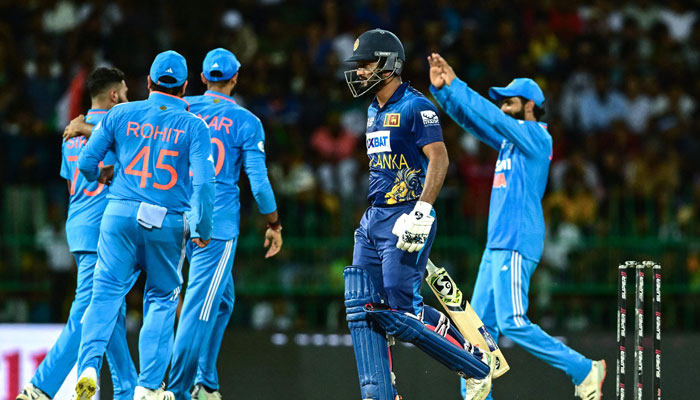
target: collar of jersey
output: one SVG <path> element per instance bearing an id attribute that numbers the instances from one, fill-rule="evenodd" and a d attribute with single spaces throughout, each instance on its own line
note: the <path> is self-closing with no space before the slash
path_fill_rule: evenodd
<path id="1" fill-rule="evenodd" d="M 159 104 L 164 104 L 169 105 L 175 107 L 180 107 L 189 110 L 189 103 L 182 98 L 161 92 L 156 91 L 152 91 L 149 95 L 148 100 L 153 101 Z"/>
<path id="2" fill-rule="evenodd" d="M 89 109 L 86 115 L 97 114 L 102 114 L 107 112 L 107 110 L 103 109 Z"/>
<path id="3" fill-rule="evenodd" d="M 385 108 L 389 105 L 396 102 L 402 98 L 406 90 L 410 84 L 410 82 L 403 82 L 395 91 L 385 105 L 381 108 Z M 380 108 L 378 104 L 378 100 L 377 101 L 376 95 L 372 103 L 375 107 Z"/>
<path id="4" fill-rule="evenodd" d="M 236 104 L 235 99 L 231 97 L 215 91 L 207 90 L 204 94 L 205 96 L 209 96 L 214 97 Z"/>

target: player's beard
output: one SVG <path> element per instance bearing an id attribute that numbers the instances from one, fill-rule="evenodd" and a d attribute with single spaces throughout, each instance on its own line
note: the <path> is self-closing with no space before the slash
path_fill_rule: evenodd
<path id="1" fill-rule="evenodd" d="M 370 93 L 371 92 L 376 95 L 377 93 L 387 85 L 389 80 L 390 80 L 392 75 L 388 75 L 390 76 L 382 77 L 382 79 L 377 84 L 370 89 Z"/>
<path id="2" fill-rule="evenodd" d="M 525 120 L 525 114 L 524 107 L 521 107 L 520 111 L 508 113 L 510 116 L 518 120 Z"/>

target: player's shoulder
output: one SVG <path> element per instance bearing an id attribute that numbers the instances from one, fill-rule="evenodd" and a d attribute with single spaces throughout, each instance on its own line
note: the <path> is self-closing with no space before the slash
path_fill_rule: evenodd
<path id="1" fill-rule="evenodd" d="M 261 124 L 260 118 L 256 116 L 253 112 L 237 104 L 233 104 L 230 108 L 232 114 L 238 119 L 244 122 L 254 123 L 257 124 Z"/>
<path id="2" fill-rule="evenodd" d="M 184 110 L 180 115 L 181 120 L 186 123 L 196 128 L 203 128 L 208 130 L 208 125 L 204 119 L 190 110 Z"/>
<path id="3" fill-rule="evenodd" d="M 553 144 L 553 139 L 547 128 L 547 124 L 543 122 L 539 121 L 528 121 L 518 120 L 519 125 L 524 127 L 528 133 L 528 135 L 535 143 L 539 145 L 541 149 L 549 155 Z"/>
<path id="4" fill-rule="evenodd" d="M 432 110 L 436 111 L 437 109 L 433 103 L 421 92 L 411 86 L 408 86 L 403 100 L 406 105 L 410 107 L 412 111 Z"/>
<path id="5" fill-rule="evenodd" d="M 548 130 L 547 124 L 543 122 L 539 121 L 528 121 L 518 120 L 519 123 L 524 126 L 529 130 L 551 139 L 551 135 Z"/>
<path id="6" fill-rule="evenodd" d="M 108 114 L 112 114 L 128 112 L 136 109 L 140 109 L 146 107 L 150 105 L 147 101 L 143 100 L 139 100 L 135 101 L 131 101 L 118 104 L 112 107 L 108 112 Z"/>
<path id="7" fill-rule="evenodd" d="M 132 101 L 118 104 L 112 107 L 100 120 L 101 121 L 108 118 L 113 119 L 117 117 L 130 114 L 139 113 L 146 107 L 148 107 L 148 105 L 145 101 L 141 100 L 142 101 Z"/>

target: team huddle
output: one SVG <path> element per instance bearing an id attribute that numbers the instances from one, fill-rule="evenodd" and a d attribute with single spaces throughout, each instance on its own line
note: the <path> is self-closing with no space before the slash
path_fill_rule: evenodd
<path id="1" fill-rule="evenodd" d="M 79 377 L 73 398 L 85 400 L 95 395 L 103 357 L 107 356 L 116 400 L 221 399 L 216 363 L 223 335 L 235 302 L 232 270 L 240 222 L 239 176 L 244 167 L 259 210 L 268 221 L 265 237 L 266 257 L 272 257 L 282 249 L 281 225 L 265 162 L 265 136 L 261 121 L 231 98 L 241 66 L 233 53 L 221 48 L 210 51 L 202 63 L 201 78 L 208 90 L 200 96 L 184 96 L 188 75 L 187 62 L 174 50 L 157 54 L 148 75 L 149 98 L 129 103 L 123 74 L 117 68 L 98 68 L 87 78 L 92 108 L 66 128 L 61 175 L 68 181 L 70 198 L 66 233 L 78 267 L 78 286 L 69 319 L 61 335 L 17 400 L 51 400 L 77 361 Z M 353 97 L 374 93 L 367 115 L 366 145 L 370 162 L 368 208 L 354 234 L 353 261 L 344 271 L 346 316 L 353 342 L 362 399 L 400 400 L 391 359 L 391 345 L 397 340 L 411 343 L 462 377 L 462 399 L 491 399 L 492 379 L 497 378 L 498 358 L 488 349 L 470 343 L 444 313 L 424 304 L 420 291 L 437 228 L 437 216 L 432 206 L 440 192 L 449 163 L 437 107 L 400 77 L 406 59 L 402 42 L 391 32 L 375 28 L 358 36 L 348 61 L 358 65 L 344 75 Z M 527 319 L 529 280 L 541 256 L 544 239 L 544 223 L 541 204 L 551 159 L 552 139 L 541 119 L 545 97 L 535 81 L 519 77 L 505 87 L 491 87 L 489 97 L 502 102 L 501 109 L 469 88 L 438 53 L 428 57 L 432 94 L 444 111 L 468 132 L 499 152 L 491 198 L 486 249 L 480 265 L 471 305 L 494 341 L 501 334 L 572 378 L 579 399 L 600 400 L 606 362 L 590 360 L 552 337 Z M 126 343 L 125 298 L 141 272 L 145 271 L 144 314 L 139 340 L 139 373 L 135 368 Z M 174 326 L 183 281 L 181 270 L 186 256 L 189 262 L 189 276 L 176 332 Z"/>

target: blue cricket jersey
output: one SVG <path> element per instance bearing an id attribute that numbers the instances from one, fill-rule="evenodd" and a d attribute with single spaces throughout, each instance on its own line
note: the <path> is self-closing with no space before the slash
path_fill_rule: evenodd
<path id="1" fill-rule="evenodd" d="M 489 210 L 487 249 L 499 249 L 516 250 L 525 257 L 534 261 L 539 261 L 544 243 L 544 220 L 541 202 L 545 191 L 552 152 L 552 139 L 546 128 L 546 124 L 540 122 L 517 120 L 503 113 L 498 107 L 475 92 L 459 79 L 455 78 L 449 86 L 445 84 L 439 91 L 431 84 L 431 91 L 442 108 L 458 123 L 466 130 L 494 149 L 499 150 L 499 156 L 496 165 Z"/>
<path id="2" fill-rule="evenodd" d="M 88 252 L 96 252 L 101 219 L 107 203 L 108 186 L 97 182 L 90 182 L 79 172 L 78 163 L 78 156 L 88 140 L 83 136 L 78 136 L 65 141 L 62 146 L 62 159 L 60 175 L 70 182 L 68 215 L 65 227 L 68 244 L 71 252 L 83 251 Z M 90 109 L 85 117 L 86 122 L 97 125 L 103 118 L 108 111 L 99 109 Z M 103 161 L 99 162 L 99 166 L 114 164 L 116 159 L 113 152 L 108 152 Z"/>
<path id="3" fill-rule="evenodd" d="M 94 181 L 99 175 L 98 163 L 110 149 L 116 154 L 115 172 L 108 198 L 139 201 L 166 207 L 169 212 L 182 213 L 189 211 L 188 215 L 192 237 L 211 238 L 214 191 L 214 169 L 208 127 L 204 121 L 188 111 L 188 104 L 184 99 L 159 92 L 151 92 L 147 100 L 120 104 L 112 108 L 94 129 L 90 139 L 79 157 L 79 168 L 88 180 Z M 190 179 L 190 169 L 194 175 Z"/>
<path id="4" fill-rule="evenodd" d="M 204 95 L 185 97 L 190 104 L 190 111 L 200 117 L 208 124 L 211 140 L 212 154 L 215 161 L 216 189 L 214 212 L 215 225 L 212 238 L 222 240 L 230 240 L 239 235 L 240 209 L 240 192 L 238 184 L 242 166 L 244 167 L 250 181 L 251 189 L 261 214 L 273 213 L 277 208 L 273 192 L 268 177 L 265 162 L 265 136 L 261 122 L 254 114 L 237 104 L 233 98 L 214 91 L 206 91 Z"/>
<path id="5" fill-rule="evenodd" d="M 422 151 L 422 147 L 433 142 L 443 141 L 440 123 L 436 108 L 428 99 L 406 82 L 400 85 L 385 105 L 380 108 L 376 97 L 369 107 L 366 136 L 366 144 L 370 170 L 368 200 L 374 205 L 390 205 L 420 199 L 427 171 L 428 159 Z"/>

